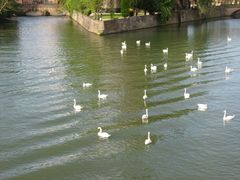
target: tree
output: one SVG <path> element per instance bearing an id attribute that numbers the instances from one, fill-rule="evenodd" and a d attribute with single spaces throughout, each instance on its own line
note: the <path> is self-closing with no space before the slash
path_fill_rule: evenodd
<path id="1" fill-rule="evenodd" d="M 174 5 L 175 7 L 176 0 L 141 0 L 130 0 L 130 4 L 132 8 L 136 10 L 136 9 L 140 9 L 144 10 L 145 14 L 147 13 L 145 12 L 149 12 L 149 14 L 153 14 L 156 12 L 160 14 L 160 19 L 163 23 L 164 22 L 168 19 L 172 12 Z"/>
<path id="2" fill-rule="evenodd" d="M 89 7 L 95 14 L 95 18 L 99 19 L 99 12 L 102 6 L 102 4 L 103 0 L 90 0 L 89 3 Z"/>
<path id="3" fill-rule="evenodd" d="M 212 5 L 212 0 L 197 0 L 197 6 L 199 10 L 200 15 L 205 16 L 207 16 L 208 12 L 208 9 L 209 11 Z"/>
<path id="4" fill-rule="evenodd" d="M 19 4 L 15 2 L 17 1 L 13 0 L 0 0 L 0 17 L 8 17 L 15 13 L 17 13 L 19 10 Z"/>
<path id="5" fill-rule="evenodd" d="M 128 0 L 121 0 L 121 5 L 120 3 L 121 7 L 121 12 L 123 17 L 127 17 L 129 15 L 130 1 Z"/>

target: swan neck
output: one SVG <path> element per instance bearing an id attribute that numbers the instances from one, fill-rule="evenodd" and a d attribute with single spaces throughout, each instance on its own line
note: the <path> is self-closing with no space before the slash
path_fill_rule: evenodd
<path id="1" fill-rule="evenodd" d="M 148 138 L 150 141 L 150 132 L 148 132 Z"/>
<path id="2" fill-rule="evenodd" d="M 148 109 L 146 109 L 146 114 L 148 117 Z"/>

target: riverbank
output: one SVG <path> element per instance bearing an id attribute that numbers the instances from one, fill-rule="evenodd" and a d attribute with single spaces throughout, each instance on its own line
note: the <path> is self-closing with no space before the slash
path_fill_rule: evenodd
<path id="1" fill-rule="evenodd" d="M 198 20 L 217 18 L 229 16 L 233 13 L 231 10 L 224 8 L 226 7 L 220 6 L 222 7 L 216 7 L 212 8 L 207 17 L 205 16 L 200 16 L 198 11 L 196 10 L 182 10 L 178 12 L 174 12 L 167 22 L 165 23 L 161 23 L 158 15 L 136 16 L 128 17 L 123 19 L 103 20 L 105 21 L 99 20 L 95 20 L 88 16 L 86 16 L 80 13 L 75 11 L 71 14 L 69 15 L 73 20 L 77 22 L 87 30 L 90 32 L 100 35 L 105 35 L 109 34 L 135 30 L 148 28 L 155 27 L 163 25 L 176 24 L 195 21 L 200 21 Z"/>

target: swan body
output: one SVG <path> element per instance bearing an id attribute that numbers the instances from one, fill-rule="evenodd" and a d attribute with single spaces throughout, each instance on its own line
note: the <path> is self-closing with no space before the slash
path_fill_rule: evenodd
<path id="1" fill-rule="evenodd" d="M 146 114 L 143 114 L 142 117 L 142 121 L 144 121 L 148 120 L 148 109 L 146 109 Z"/>
<path id="2" fill-rule="evenodd" d="M 188 60 L 192 59 L 193 55 L 193 51 L 190 52 L 192 53 L 185 53 L 185 59 Z"/>
<path id="3" fill-rule="evenodd" d="M 83 86 L 84 87 L 89 87 L 93 85 L 90 83 L 85 83 L 84 81 Z"/>
<path id="4" fill-rule="evenodd" d="M 201 62 L 199 57 L 197 62 L 198 68 L 201 68 L 202 66 L 202 60 Z"/>
<path id="5" fill-rule="evenodd" d="M 186 92 L 186 88 L 184 88 L 184 98 L 186 99 L 190 98 L 190 94 Z"/>
<path id="6" fill-rule="evenodd" d="M 49 71 L 49 74 L 56 72 L 55 71 L 54 67 L 53 69 L 52 67 Z"/>
<path id="7" fill-rule="evenodd" d="M 122 44 L 122 49 L 125 50 L 127 49 L 127 45 L 126 44 Z"/>
<path id="8" fill-rule="evenodd" d="M 150 47 L 150 41 L 146 43 L 145 44 L 146 47 Z"/>
<path id="9" fill-rule="evenodd" d="M 163 53 L 166 54 L 168 53 L 168 48 L 164 49 L 163 48 Z"/>
<path id="10" fill-rule="evenodd" d="M 152 64 L 151 65 L 151 71 L 156 72 L 157 70 L 157 66 L 156 66 Z"/>
<path id="11" fill-rule="evenodd" d="M 234 70 L 233 69 L 226 66 L 225 69 L 225 73 L 230 73 Z"/>
<path id="12" fill-rule="evenodd" d="M 165 64 L 163 65 L 165 70 L 167 69 L 168 65 L 167 63 L 163 63 Z"/>
<path id="13" fill-rule="evenodd" d="M 190 71 L 192 72 L 196 72 L 198 69 L 196 67 L 190 66 Z"/>
<path id="14" fill-rule="evenodd" d="M 226 114 L 226 110 L 224 110 L 223 122 L 224 121 L 228 121 L 232 120 L 235 116 L 236 115 L 231 115 L 227 116 Z"/>
<path id="15" fill-rule="evenodd" d="M 123 55 L 124 52 L 122 48 L 120 51 L 121 56 L 122 55 Z"/>
<path id="16" fill-rule="evenodd" d="M 104 94 L 101 94 L 100 90 L 98 90 L 98 98 L 101 99 L 106 99 L 108 95 Z"/>
<path id="17" fill-rule="evenodd" d="M 143 100 L 147 99 L 146 90 L 144 90 Z"/>
<path id="18" fill-rule="evenodd" d="M 99 131 L 97 135 L 101 138 L 109 138 L 111 135 L 110 134 L 106 132 L 102 132 L 102 128 L 100 127 L 98 127 Z"/>
<path id="19" fill-rule="evenodd" d="M 152 142 L 151 138 L 150 137 L 150 132 L 148 132 L 148 137 L 149 138 L 145 139 L 145 145 L 151 144 Z"/>
<path id="20" fill-rule="evenodd" d="M 206 111 L 208 109 L 207 104 L 198 104 L 198 110 L 201 111 Z"/>
<path id="21" fill-rule="evenodd" d="M 144 72 L 147 73 L 147 65 L 145 65 Z"/>
<path id="22" fill-rule="evenodd" d="M 80 110 L 81 112 L 82 106 L 78 105 L 76 105 L 76 99 L 74 99 L 74 105 L 73 106 L 75 111 L 79 112 Z"/>
<path id="23" fill-rule="evenodd" d="M 230 42 L 232 40 L 231 37 L 227 37 L 227 41 Z"/>
<path id="24" fill-rule="evenodd" d="M 140 42 L 142 41 L 138 40 L 136 41 L 136 45 L 140 46 Z"/>

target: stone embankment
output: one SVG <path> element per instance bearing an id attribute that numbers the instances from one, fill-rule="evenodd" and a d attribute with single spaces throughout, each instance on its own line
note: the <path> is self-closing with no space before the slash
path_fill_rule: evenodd
<path id="1" fill-rule="evenodd" d="M 129 17 L 122 19 L 106 20 L 102 21 L 98 20 L 95 20 L 76 11 L 71 14 L 70 17 L 77 22 L 87 30 L 90 32 L 100 35 L 104 35 L 108 34 L 134 30 L 148 28 L 155 27 L 166 24 L 178 24 L 180 20 L 181 23 L 187 22 L 196 21 L 206 18 L 207 17 L 204 17 L 200 16 L 197 10 L 181 10 L 179 13 L 175 12 L 166 23 L 162 24 L 162 22 L 161 24 L 157 15 L 139 16 L 135 16 Z M 227 9 L 223 7 L 216 7 L 211 9 L 210 13 L 208 15 L 207 19 L 223 17 L 228 16 L 230 16 L 232 12 L 231 12 Z"/>

